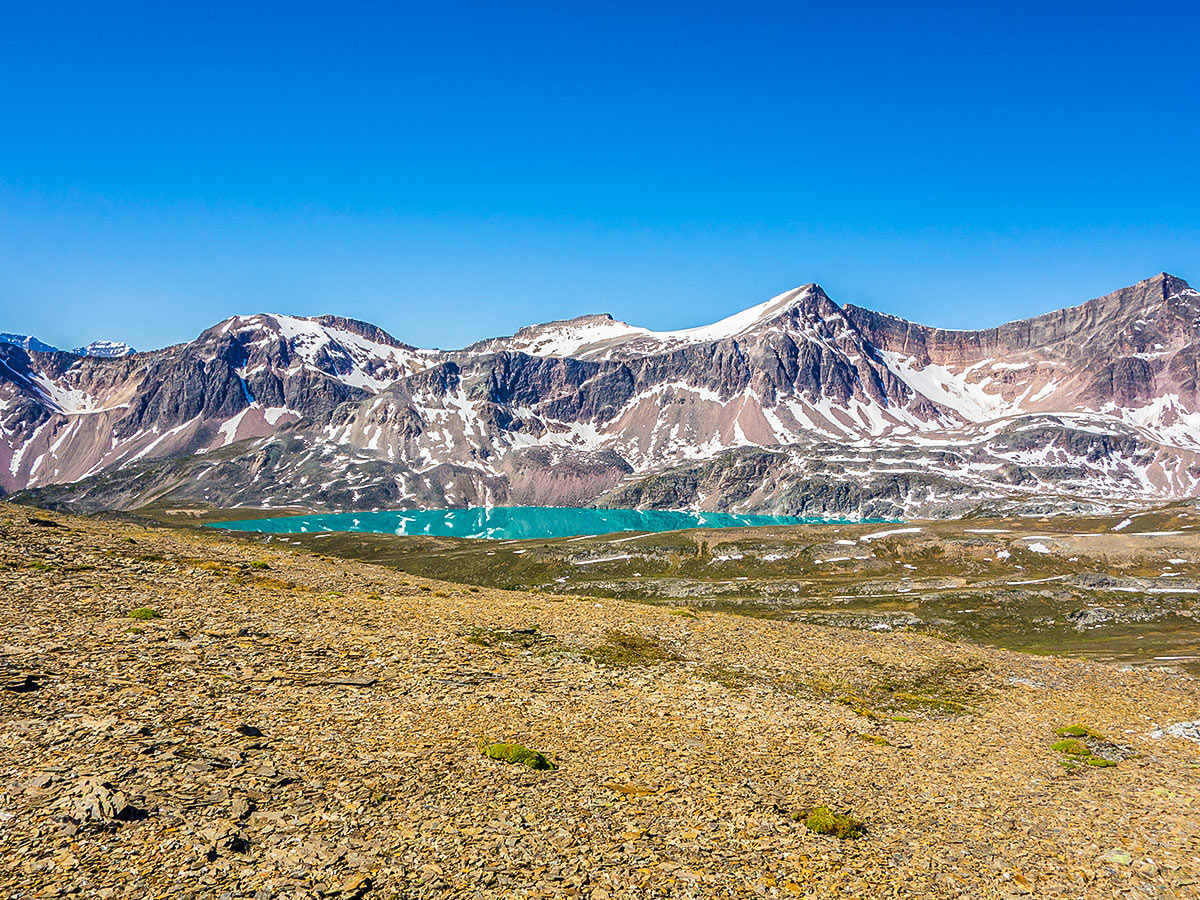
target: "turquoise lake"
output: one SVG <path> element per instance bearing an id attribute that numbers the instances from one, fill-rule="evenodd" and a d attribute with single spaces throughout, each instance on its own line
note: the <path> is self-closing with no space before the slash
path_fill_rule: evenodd
<path id="1" fill-rule="evenodd" d="M 802 517 L 649 510 L 539 507 L 495 507 L 439 510 L 390 511 L 296 516 L 212 523 L 209 527 L 246 531 L 286 534 L 325 532 L 361 532 L 403 535 L 426 535 L 499 540 L 540 539 L 634 531 L 658 532 L 700 527 L 711 528 L 805 524 L 844 524 L 851 521 Z"/>

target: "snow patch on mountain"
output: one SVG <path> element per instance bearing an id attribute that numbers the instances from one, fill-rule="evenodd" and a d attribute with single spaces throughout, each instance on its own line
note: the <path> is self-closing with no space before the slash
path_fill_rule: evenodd
<path id="1" fill-rule="evenodd" d="M 1169 393 L 1158 397 L 1143 406 L 1131 408 L 1120 407 L 1113 403 L 1105 404 L 1100 411 L 1135 427 L 1156 441 L 1178 447 L 1196 450 L 1200 450 L 1200 412 L 1189 411 L 1177 393 Z"/>
<path id="2" fill-rule="evenodd" d="M 133 347 L 123 341 L 97 340 L 71 351 L 75 355 L 92 357 L 109 358 L 118 358 L 130 355 L 136 352 Z"/>
<path id="3" fill-rule="evenodd" d="M 361 334 L 320 319 L 277 314 L 262 314 L 248 317 L 236 317 L 223 323 L 221 331 L 237 335 L 249 332 L 262 335 L 254 343 L 260 346 L 281 338 L 295 355 L 292 366 L 306 367 L 331 374 L 345 384 L 375 393 L 388 386 L 398 377 L 424 368 L 435 354 L 431 351 L 420 350 L 392 341 L 374 340 Z M 243 373 L 243 377 L 252 374 L 251 370 Z"/>
<path id="4" fill-rule="evenodd" d="M 653 338 L 664 341 L 682 341 L 698 343 L 717 341 L 735 337 L 777 317 L 800 304 L 812 295 L 816 285 L 806 285 L 777 295 L 769 300 L 711 324 L 677 331 L 651 332 Z"/>
<path id="5" fill-rule="evenodd" d="M 48 404 L 58 411 L 69 414 L 78 412 L 87 407 L 89 399 L 81 390 L 64 388 L 49 379 L 44 375 L 40 374 L 35 377 L 35 383 L 43 392 Z"/>
<path id="6" fill-rule="evenodd" d="M 975 383 L 968 377 L 989 360 L 971 366 L 958 373 L 944 366 L 931 363 L 922 366 L 914 359 L 895 351 L 880 351 L 876 353 L 890 370 L 917 392 L 939 404 L 952 410 L 968 422 L 982 422 L 1021 413 L 1021 408 L 1017 404 L 1007 402 L 999 395 L 985 390 L 994 379 L 988 374 Z"/>
<path id="7" fill-rule="evenodd" d="M 588 351 L 594 349 L 601 351 L 632 337 L 653 335 L 650 330 L 630 325 L 607 316 L 586 316 L 580 318 L 523 329 L 509 339 L 501 339 L 505 350 L 536 356 L 549 357 L 588 357 L 593 354 Z"/>
<path id="8" fill-rule="evenodd" d="M 31 336 L 12 333 L 0 333 L 0 342 L 16 345 L 28 351 L 48 353 L 58 352 L 58 349 L 41 341 L 36 338 Z"/>

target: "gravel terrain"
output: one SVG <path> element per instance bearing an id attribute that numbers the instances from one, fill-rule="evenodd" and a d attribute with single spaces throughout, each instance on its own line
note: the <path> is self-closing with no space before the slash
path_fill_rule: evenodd
<path id="1" fill-rule="evenodd" d="M 246 540 L 50 514 L 9 505 L 0 515 L 0 897 L 514 897 L 1200 897 L 1200 748 L 1193 725 L 1200 717 L 1200 686 L 1185 674 L 1017 654 L 919 635 L 865 632 L 580 597 L 471 588 Z M 809 830 L 805 813 L 822 805 L 862 821 L 865 834 L 846 840 Z M 538 771 L 485 756 L 480 745 L 515 742 L 542 753 L 556 768 Z M 1082 725 L 1068 741 L 1055 729 Z"/>

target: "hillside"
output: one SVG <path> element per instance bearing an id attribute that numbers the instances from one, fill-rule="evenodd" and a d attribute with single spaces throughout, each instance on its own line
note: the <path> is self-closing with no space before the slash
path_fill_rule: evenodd
<path id="1" fill-rule="evenodd" d="M 981 518 L 878 524 L 769 525 L 638 532 L 508 542 L 432 535 L 326 531 L 310 517 L 307 532 L 271 534 L 264 539 L 329 555 L 386 565 L 411 574 L 489 587 L 630 600 L 689 609 L 731 612 L 784 621 L 925 634 L 1025 651 L 1078 656 L 1116 663 L 1175 667 L 1200 676 L 1200 512 L 1194 503 L 1178 503 L 1126 515 Z M 218 511 L 184 508 L 146 513 L 175 524 L 222 518 Z"/>
<path id="2" fill-rule="evenodd" d="M 1200 780 L 1200 744 L 1172 735 L 1171 725 L 1197 717 L 1200 688 L 1187 676 L 991 650 L 926 636 L 859 632 L 701 612 L 684 614 L 615 600 L 467 588 L 252 540 L 53 515 L 8 505 L 0 518 L 4 684 L 4 779 L 0 803 L 0 893 L 13 897 L 72 894 L 100 898 L 187 895 L 278 897 L 811 897 L 885 895 L 895 897 L 1193 895 L 1200 880 L 1194 800 Z M 558 767 L 541 772 L 484 756 L 479 741 L 524 743 Z M 862 821 L 866 834 L 845 840 L 809 829 L 809 811 L 824 806 Z M 1076 723 L 1087 727 L 1074 739 L 1055 732 Z"/>
<path id="3" fill-rule="evenodd" d="M 176 348 L 111 358 L 82 357 L 0 343 L 0 488 L 28 502 L 79 511 L 179 502 L 345 510 L 482 505 L 594 505 L 868 517 L 957 516 L 980 510 L 1109 512 L 1137 503 L 1195 497 L 1200 485 L 1200 294 L 1174 276 L 1162 274 L 1081 305 L 984 331 L 946 331 L 835 302 L 815 283 L 794 289 L 711 325 L 660 333 L 597 315 L 538 325 L 450 352 L 412 348 L 369 323 L 331 316 L 308 319 L 266 314 L 229 319 Z"/>

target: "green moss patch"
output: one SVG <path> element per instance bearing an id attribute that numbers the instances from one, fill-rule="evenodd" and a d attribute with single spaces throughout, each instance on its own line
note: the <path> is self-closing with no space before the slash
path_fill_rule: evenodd
<path id="1" fill-rule="evenodd" d="M 859 740 L 881 746 L 893 746 L 890 740 L 883 736 L 866 733 L 859 733 L 855 735 Z"/>
<path id="2" fill-rule="evenodd" d="M 1057 728 L 1054 732 L 1056 736 L 1067 738 L 1090 738 L 1102 741 L 1107 740 L 1104 736 L 1086 726 L 1079 724 Z"/>
<path id="3" fill-rule="evenodd" d="M 922 710 L 943 715 L 965 715 L 971 711 L 966 704 L 944 697 L 923 695 L 906 692 L 897 692 L 892 695 L 894 700 L 894 705 L 907 710 Z"/>
<path id="4" fill-rule="evenodd" d="M 128 617 L 137 620 L 148 620 L 161 618 L 161 614 L 157 611 L 151 608 L 145 607 L 132 610 L 128 613 Z"/>
<path id="5" fill-rule="evenodd" d="M 805 811 L 798 816 L 809 830 L 819 834 L 834 836 L 840 839 L 854 839 L 862 836 L 867 831 L 863 822 L 848 815 L 833 812 L 828 806 L 823 805 Z"/>
<path id="6" fill-rule="evenodd" d="M 836 698 L 836 702 L 848 707 L 861 716 L 873 721 L 877 721 L 883 718 L 879 713 L 870 708 L 862 697 L 856 694 L 845 694 Z"/>
<path id="7" fill-rule="evenodd" d="M 1057 735 L 1068 734 L 1077 736 L 1065 737 L 1051 745 L 1051 749 L 1069 758 L 1062 763 L 1069 770 L 1077 769 L 1079 764 L 1100 768 L 1116 767 L 1118 761 L 1098 755 L 1096 751 L 1104 752 L 1118 749 L 1083 726 L 1069 726 L 1055 730 Z"/>
<path id="8" fill-rule="evenodd" d="M 296 590 L 297 586 L 292 582 L 272 577 L 262 576 L 258 576 L 253 579 L 253 583 L 259 587 L 275 590 Z"/>
<path id="9" fill-rule="evenodd" d="M 679 656 L 655 639 L 641 634 L 610 630 L 604 634 L 604 643 L 582 651 L 584 655 L 603 665 L 615 667 L 650 666 L 678 660 Z"/>
<path id="10" fill-rule="evenodd" d="M 493 743 L 481 742 L 480 747 L 481 752 L 489 758 L 512 764 L 523 765 L 535 770 L 554 770 L 558 768 L 555 764 L 549 761 L 543 754 L 516 743 Z"/>
<path id="11" fill-rule="evenodd" d="M 900 669 L 883 666 L 868 659 L 868 666 L 852 673 L 852 682 L 843 675 L 833 677 L 821 672 L 809 682 L 814 693 L 831 695 L 835 701 L 852 709 L 862 717 L 875 721 L 886 719 L 903 722 L 913 721 L 912 713 L 924 718 L 944 718 L 971 715 L 983 692 L 972 683 L 984 669 L 980 664 L 943 658 L 923 667 Z"/>
<path id="12" fill-rule="evenodd" d="M 1057 742 L 1052 745 L 1051 749 L 1057 752 L 1075 756 L 1090 756 L 1091 752 L 1089 748 L 1079 740 L 1072 738 L 1068 738 Z"/>

